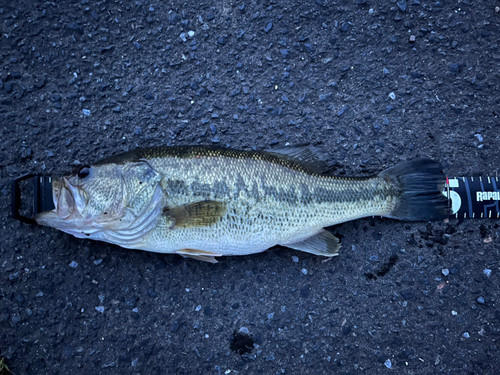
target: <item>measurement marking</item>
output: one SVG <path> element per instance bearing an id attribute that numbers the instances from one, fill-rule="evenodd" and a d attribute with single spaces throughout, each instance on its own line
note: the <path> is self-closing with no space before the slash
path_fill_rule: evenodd
<path id="1" fill-rule="evenodd" d="M 472 217 L 475 218 L 475 213 L 474 211 Z"/>
<path id="2" fill-rule="evenodd" d="M 466 213 L 464 211 L 464 218 L 466 218 Z"/>
<path id="3" fill-rule="evenodd" d="M 483 212 L 481 212 L 481 218 L 483 218 Z"/>
<path id="4" fill-rule="evenodd" d="M 488 175 L 488 183 L 491 184 L 490 177 Z"/>
<path id="5" fill-rule="evenodd" d="M 464 183 L 466 181 L 465 177 L 462 177 Z"/>
<path id="6" fill-rule="evenodd" d="M 456 218 L 458 218 L 458 212 L 455 214 Z"/>
<path id="7" fill-rule="evenodd" d="M 489 211 L 489 218 L 491 218 L 491 211 Z"/>
<path id="8" fill-rule="evenodd" d="M 471 177 L 471 181 L 473 182 L 473 177 Z"/>
<path id="9" fill-rule="evenodd" d="M 449 186 L 449 188 L 458 188 L 459 186 L 459 180 L 455 177 L 451 179 L 446 180 L 448 181 L 447 182 Z"/>

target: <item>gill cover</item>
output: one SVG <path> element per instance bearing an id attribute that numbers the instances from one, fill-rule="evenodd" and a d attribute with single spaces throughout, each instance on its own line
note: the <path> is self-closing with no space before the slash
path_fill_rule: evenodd
<path id="1" fill-rule="evenodd" d="M 132 163 L 116 164 L 100 164 L 90 167 L 86 167 L 85 173 L 77 173 L 55 180 L 53 184 L 54 210 L 41 213 L 36 216 L 36 221 L 40 224 L 56 228 L 81 238 L 88 238 L 116 243 L 122 246 L 126 246 L 122 241 L 129 241 L 131 245 L 136 242 L 156 224 L 156 220 L 162 207 L 163 193 L 160 185 L 161 175 L 157 172 L 144 160 Z"/>

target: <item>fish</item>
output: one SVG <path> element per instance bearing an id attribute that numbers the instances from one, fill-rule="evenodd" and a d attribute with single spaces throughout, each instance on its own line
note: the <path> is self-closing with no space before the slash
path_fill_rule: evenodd
<path id="1" fill-rule="evenodd" d="M 445 219 L 448 213 L 448 201 L 444 195 L 445 178 L 440 162 L 425 158 L 403 162 L 370 177 L 346 177 L 329 175 L 326 171 L 332 168 L 328 153 L 316 147 L 300 145 L 260 151 L 250 151 L 200 146 L 172 146 L 141 148 L 85 165 L 73 172 L 52 180 L 53 210 L 38 213 L 35 217 L 36 223 L 63 231 L 79 238 L 108 242 L 125 248 L 178 255 L 216 264 L 216 257 L 244 255 L 259 253 L 277 245 L 325 257 L 338 256 L 340 246 L 339 239 L 324 228 L 360 218 L 378 216 L 407 221 L 428 221 Z"/>

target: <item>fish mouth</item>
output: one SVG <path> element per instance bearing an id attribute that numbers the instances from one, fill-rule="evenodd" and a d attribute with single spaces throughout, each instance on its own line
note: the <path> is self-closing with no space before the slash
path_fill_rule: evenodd
<path id="1" fill-rule="evenodd" d="M 53 179 L 52 186 L 52 194 L 54 206 L 54 210 L 42 212 L 36 215 L 35 219 L 39 225 L 55 226 L 56 222 L 67 222 L 72 219 L 77 219 L 82 217 L 81 213 L 86 203 L 86 194 L 80 189 L 71 185 L 66 176 L 58 179 Z"/>

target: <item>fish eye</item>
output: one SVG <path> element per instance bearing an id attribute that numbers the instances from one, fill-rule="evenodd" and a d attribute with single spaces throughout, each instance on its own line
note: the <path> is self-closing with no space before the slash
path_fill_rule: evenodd
<path id="1" fill-rule="evenodd" d="M 90 167 L 88 166 L 83 166 L 78 172 L 78 177 L 79 179 L 83 179 L 89 175 L 90 173 Z"/>

